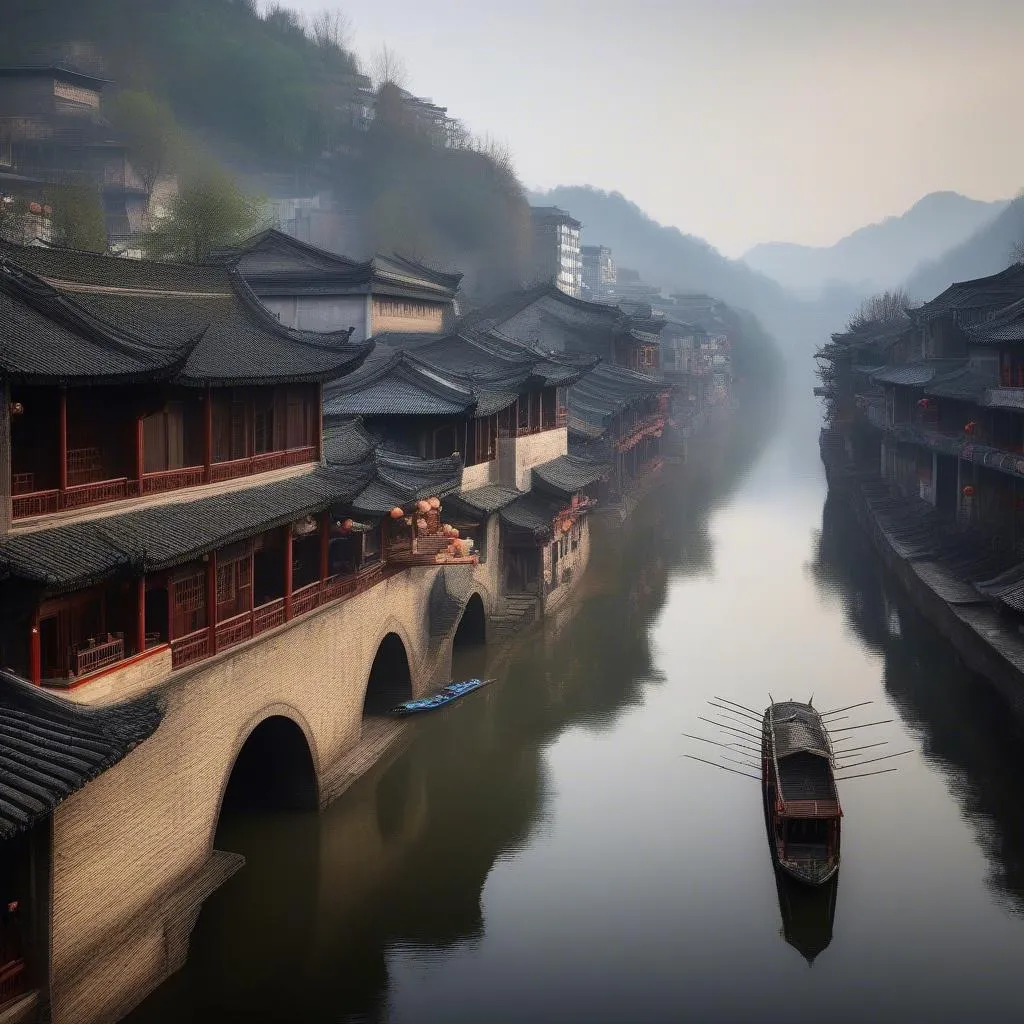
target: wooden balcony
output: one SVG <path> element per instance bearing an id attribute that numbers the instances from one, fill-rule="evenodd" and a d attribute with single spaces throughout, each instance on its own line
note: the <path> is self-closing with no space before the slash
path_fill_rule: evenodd
<path id="1" fill-rule="evenodd" d="M 211 483 L 223 482 L 317 461 L 317 450 L 314 445 L 299 448 L 270 452 L 239 460 L 212 463 L 209 468 L 195 466 L 144 474 L 141 481 L 124 477 L 75 483 L 95 471 L 92 461 L 68 474 L 69 485 L 62 490 L 57 488 L 42 490 L 35 490 L 35 473 L 12 474 L 12 515 L 14 520 L 78 509 L 130 498 L 165 493 Z"/>
<path id="2" fill-rule="evenodd" d="M 107 639 L 99 641 L 91 640 L 74 651 L 72 662 L 75 676 L 82 676 L 93 672 L 124 659 L 125 655 L 125 644 L 123 636 L 117 636 L 108 634 Z"/>
<path id="3" fill-rule="evenodd" d="M 291 620 L 286 619 L 285 601 L 282 597 L 218 623 L 215 632 L 217 653 L 227 650 L 256 636 L 311 612 L 324 605 L 349 598 L 364 592 L 387 577 L 400 571 L 404 566 L 390 566 L 381 562 L 359 573 L 331 577 L 323 581 L 316 581 L 292 592 L 292 611 Z M 206 659 L 210 654 L 209 629 L 203 629 L 171 641 L 172 669 L 183 668 Z"/>

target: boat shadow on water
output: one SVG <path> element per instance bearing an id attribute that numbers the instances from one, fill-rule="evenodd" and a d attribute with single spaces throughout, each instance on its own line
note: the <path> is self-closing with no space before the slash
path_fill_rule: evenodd
<path id="1" fill-rule="evenodd" d="M 788 944 L 798 951 L 811 967 L 816 959 L 832 942 L 839 875 L 838 871 L 826 882 L 818 886 L 808 886 L 793 879 L 775 867 L 774 871 L 782 925 L 780 933 Z"/>

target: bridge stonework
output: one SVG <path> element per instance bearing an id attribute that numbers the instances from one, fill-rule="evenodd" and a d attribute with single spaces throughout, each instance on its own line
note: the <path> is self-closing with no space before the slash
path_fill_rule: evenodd
<path id="1" fill-rule="evenodd" d="M 185 962 L 189 936 L 204 899 L 241 864 L 241 857 L 215 852 L 213 845 L 224 791 L 238 755 L 251 732 L 265 719 L 280 714 L 300 726 L 312 755 L 322 807 L 348 784 L 343 761 L 360 740 L 366 687 L 377 650 L 389 632 L 400 636 L 408 657 L 413 695 L 421 695 L 449 679 L 453 633 L 431 644 L 428 594 L 440 568 L 418 566 L 391 576 L 364 593 L 323 608 L 200 665 L 170 675 L 145 688 L 159 690 L 166 703 L 165 718 L 157 732 L 122 761 L 58 807 L 54 815 L 51 921 L 51 1002 L 53 1024 L 96 1024 L 121 1017 Z M 487 562 L 471 570 L 488 619 L 499 596 L 497 528 L 488 530 Z M 125 692 L 120 692 L 77 696 L 90 702 L 124 698 Z"/>

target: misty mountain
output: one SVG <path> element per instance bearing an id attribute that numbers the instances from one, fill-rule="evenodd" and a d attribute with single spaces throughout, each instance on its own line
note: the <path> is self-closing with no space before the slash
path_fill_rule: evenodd
<path id="1" fill-rule="evenodd" d="M 906 289 L 913 299 L 927 300 L 938 294 L 955 281 L 967 280 L 996 273 L 1009 265 L 1014 247 L 1024 241 L 1024 196 L 1006 206 L 998 216 L 960 244 L 931 260 L 923 262 L 906 280 Z"/>
<path id="2" fill-rule="evenodd" d="M 685 234 L 675 227 L 661 225 L 618 192 L 607 193 L 588 186 L 559 186 L 549 191 L 531 193 L 528 198 L 533 205 L 557 205 L 582 222 L 583 243 L 610 245 L 615 264 L 637 270 L 645 282 L 661 287 L 667 294 L 678 291 L 705 292 L 735 307 L 753 313 L 778 342 L 783 352 L 803 358 L 840 326 L 856 305 L 856 297 L 844 291 L 831 294 L 830 301 L 812 304 L 798 300 L 777 282 L 757 272 L 741 261 L 728 259 L 703 239 Z"/>
<path id="3" fill-rule="evenodd" d="M 958 245 L 998 217 L 1009 206 L 1009 201 L 983 202 L 949 191 L 929 193 L 904 213 L 861 228 L 827 248 L 775 242 L 756 245 L 742 259 L 754 269 L 799 292 L 812 294 L 831 283 L 839 282 L 855 288 L 865 295 L 893 286 L 906 279 L 918 265 Z"/>

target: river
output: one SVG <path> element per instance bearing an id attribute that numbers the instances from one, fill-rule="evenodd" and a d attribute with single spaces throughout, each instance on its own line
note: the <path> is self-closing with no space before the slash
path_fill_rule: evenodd
<path id="1" fill-rule="evenodd" d="M 815 448 L 814 415 L 802 397 L 773 430 L 741 419 L 707 442 L 691 466 L 668 470 L 664 485 L 612 541 L 599 544 L 571 609 L 503 650 L 463 654 L 455 677 L 491 670 L 500 681 L 456 706 L 417 723 L 404 750 L 362 779 L 323 815 L 261 814 L 230 822 L 218 844 L 247 854 L 247 866 L 206 903 L 193 936 L 189 964 L 130 1016 L 138 1024 L 175 1021 L 604 1022 L 723 1021 L 1020 1021 L 1024 1015 L 1024 771 L 1024 737 L 983 683 L 958 666 L 951 650 L 885 575 L 841 505 L 828 500 Z M 872 699 L 863 721 L 894 720 L 869 732 L 911 753 L 890 763 L 900 770 L 843 784 L 843 859 L 837 887 L 810 899 L 775 884 L 756 782 L 683 757 L 702 750 L 682 732 L 714 734 L 696 720 L 713 694 L 763 708 L 770 694 L 831 708 Z"/>

